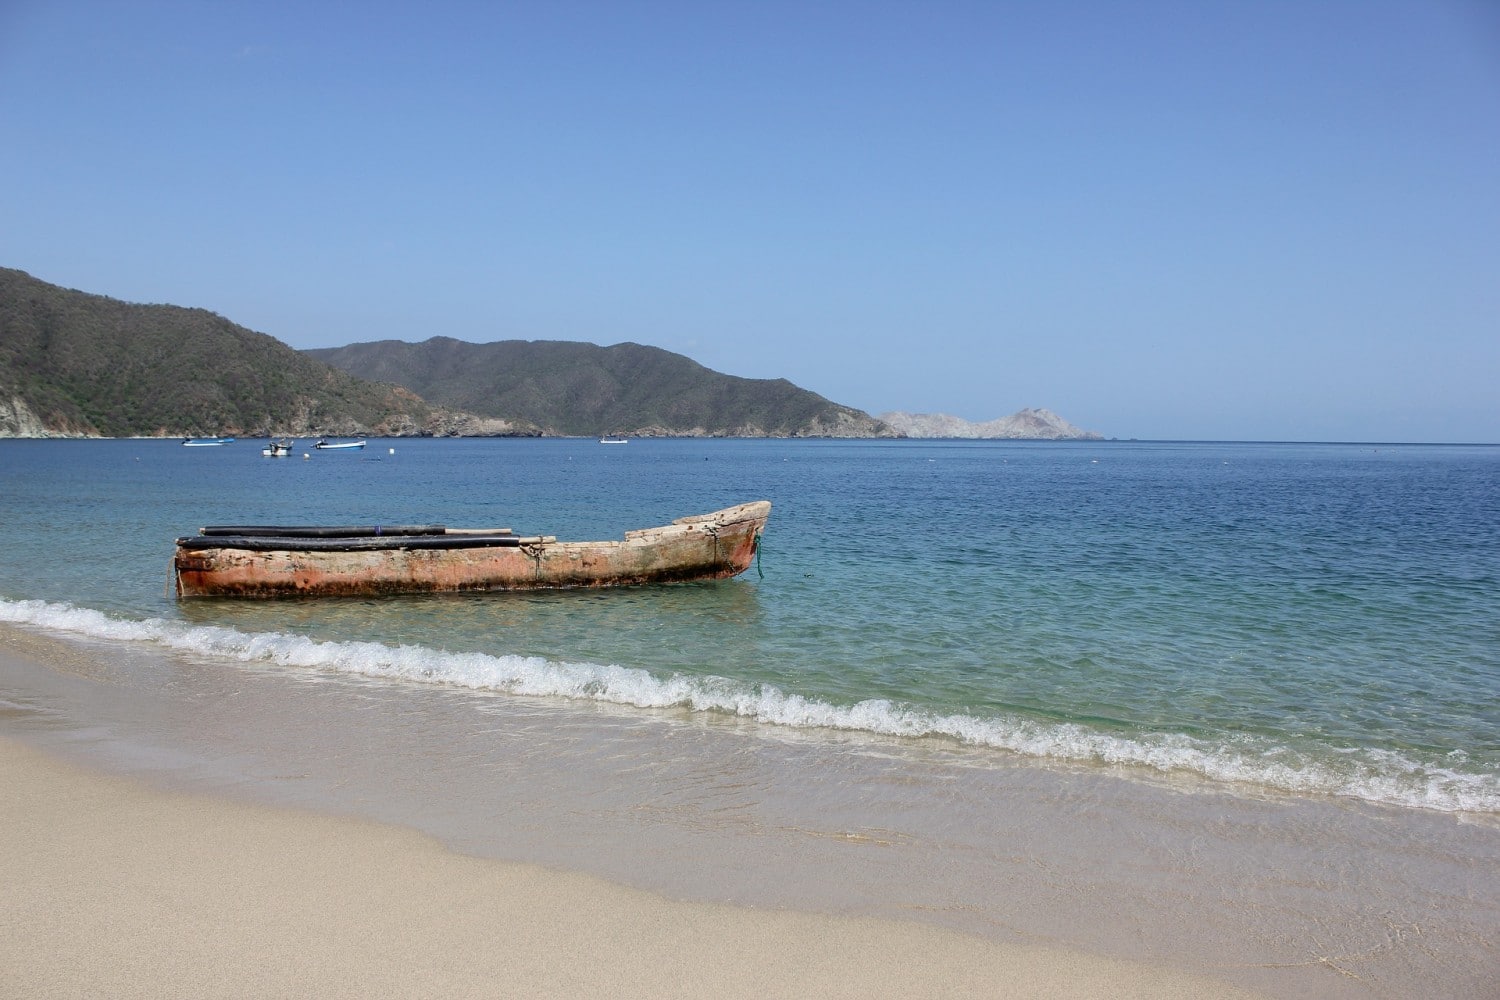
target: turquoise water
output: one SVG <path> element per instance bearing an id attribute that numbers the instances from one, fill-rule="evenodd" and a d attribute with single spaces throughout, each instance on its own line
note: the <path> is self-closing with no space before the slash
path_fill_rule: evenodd
<path id="1" fill-rule="evenodd" d="M 1500 813 L 1500 447 L 1255 444 L 639 440 L 618 448 L 580 440 L 374 440 L 364 452 L 264 458 L 250 440 L 215 449 L 145 441 L 0 441 L 0 619 L 78 636 L 177 649 L 249 665 L 385 678 L 390 682 L 655 710 L 665 706 L 816 735 L 848 730 L 887 740 L 944 740 L 996 755 L 1125 767 L 1145 775 L 1191 775 L 1237 793 L 1343 796 L 1407 808 Z M 756 498 L 774 503 L 759 563 L 733 582 L 613 591 L 290 602 L 175 602 L 166 591 L 172 538 L 210 522 L 409 523 L 498 526 L 568 538 L 602 538 Z"/>

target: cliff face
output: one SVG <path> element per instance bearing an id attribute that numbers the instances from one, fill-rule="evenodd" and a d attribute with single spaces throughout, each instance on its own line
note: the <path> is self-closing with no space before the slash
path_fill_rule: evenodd
<path id="1" fill-rule="evenodd" d="M 17 396 L 6 397 L 0 396 L 0 438 L 62 438 L 91 436 L 82 431 L 65 427 L 57 428 L 50 427 L 40 420 L 23 399 Z"/>
<path id="2" fill-rule="evenodd" d="M 947 414 L 911 414 L 898 411 L 882 414 L 879 419 L 906 436 L 912 438 L 958 438 L 1036 440 L 1103 440 L 1103 435 L 1076 427 L 1052 411 L 1041 408 L 1025 408 L 1012 415 L 985 422 L 975 423 Z"/>

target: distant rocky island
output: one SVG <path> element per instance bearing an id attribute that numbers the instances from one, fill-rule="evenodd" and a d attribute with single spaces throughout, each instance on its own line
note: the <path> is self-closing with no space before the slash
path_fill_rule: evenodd
<path id="1" fill-rule="evenodd" d="M 1012 415 L 985 422 L 971 422 L 961 418 L 944 414 L 914 414 L 898 411 L 883 413 L 878 418 L 897 433 L 909 438 L 1031 439 L 1036 440 L 1103 440 L 1103 435 L 1078 428 L 1050 410 L 1043 408 L 1025 408 Z"/>

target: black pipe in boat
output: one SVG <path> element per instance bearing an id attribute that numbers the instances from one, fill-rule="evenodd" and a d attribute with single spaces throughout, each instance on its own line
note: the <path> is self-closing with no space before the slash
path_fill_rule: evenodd
<path id="1" fill-rule="evenodd" d="M 189 550 L 224 548 L 257 551 L 373 551 L 399 549 L 449 549 L 495 547 L 519 547 L 523 541 L 518 535 L 434 535 L 322 537 L 310 536 L 247 536 L 243 535 L 189 536 L 179 538 L 175 541 L 179 548 Z"/>
<path id="2" fill-rule="evenodd" d="M 200 535 L 207 536 L 285 537 L 292 538 L 345 538 L 399 536 L 441 535 L 446 531 L 445 525 L 380 525 L 358 526 L 259 526 L 219 525 L 200 528 Z"/>

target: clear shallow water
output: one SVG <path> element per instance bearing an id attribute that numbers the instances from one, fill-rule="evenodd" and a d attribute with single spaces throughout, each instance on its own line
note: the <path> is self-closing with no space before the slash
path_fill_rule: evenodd
<path id="1" fill-rule="evenodd" d="M 501 694 L 577 699 L 645 712 L 668 707 L 810 734 L 836 729 L 902 741 L 931 735 L 1007 760 L 1016 755 L 1203 779 L 1237 795 L 1271 789 L 1438 810 L 1500 814 L 1500 447 L 1103 443 L 740 441 L 636 441 L 622 448 L 575 440 L 377 440 L 365 452 L 266 460 L 255 442 L 189 450 L 172 441 L 0 442 L 0 619 L 82 637 L 164 647 L 239 663 Z M 166 588 L 172 538 L 206 523 L 453 523 L 596 539 L 761 497 L 774 503 L 759 565 L 734 582 L 618 591 L 264 603 L 173 601 Z"/>

